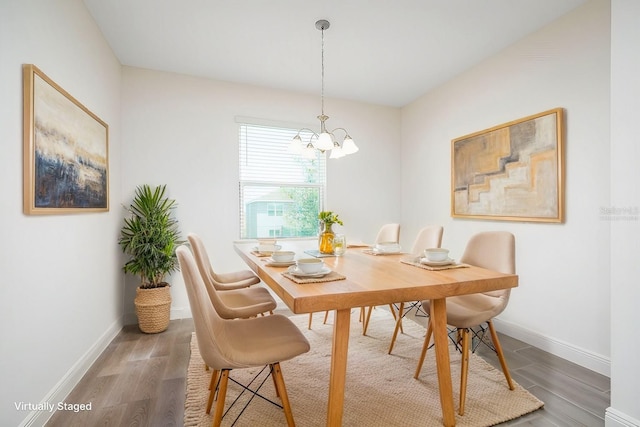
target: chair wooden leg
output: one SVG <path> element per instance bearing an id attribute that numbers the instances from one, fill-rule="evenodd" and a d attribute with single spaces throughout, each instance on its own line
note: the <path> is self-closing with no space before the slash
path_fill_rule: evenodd
<path id="1" fill-rule="evenodd" d="M 492 339 L 493 344 L 496 350 L 497 355 L 499 359 L 502 369 L 510 390 L 514 390 L 513 382 L 508 369 L 501 345 L 500 344 L 498 337 L 491 320 L 489 320 L 488 324 Z"/>
<path id="2" fill-rule="evenodd" d="M 389 304 L 389 308 L 393 316 L 394 320 L 396 320 L 397 321 L 399 317 L 397 315 L 393 304 Z M 400 332 L 404 334 L 402 323 L 401 321 L 400 324 Z M 400 319 L 402 318 L 400 315 Z"/>
<path id="3" fill-rule="evenodd" d="M 283 377 L 279 363 L 275 363 L 271 365 L 272 375 L 276 384 L 276 387 L 279 392 L 279 395 L 281 399 L 285 416 L 289 427 L 294 427 L 295 423 L 293 417 Z"/>
<path id="4" fill-rule="evenodd" d="M 460 394 L 459 415 L 464 415 L 465 404 L 467 385 L 468 374 L 469 358 L 469 330 L 465 328 L 466 329 L 458 329 L 458 332 L 460 332 L 462 347 L 461 351 L 462 355 L 461 364 L 460 389 Z"/>
<path id="5" fill-rule="evenodd" d="M 206 409 L 206 414 L 210 414 L 212 406 L 213 401 L 215 396 L 216 388 L 216 383 L 218 379 L 218 375 L 219 371 L 215 369 L 212 373 L 209 389 L 210 390 Z"/>
<path id="6" fill-rule="evenodd" d="M 363 327 L 363 335 L 366 335 L 368 328 L 369 323 L 373 308 L 375 307 L 369 305 L 366 316 L 364 320 Z"/>
<path id="7" fill-rule="evenodd" d="M 394 330 L 390 344 L 388 352 L 390 355 L 392 351 L 397 337 L 398 332 L 401 328 L 402 316 L 404 308 L 404 302 L 402 302 L 399 307 L 398 316 L 397 316 Z"/>
<path id="8" fill-rule="evenodd" d="M 326 310 L 324 315 L 323 324 L 326 324 L 328 319 L 329 312 L 330 311 Z"/>
<path id="9" fill-rule="evenodd" d="M 273 367 L 274 366 L 270 365 L 271 373 L 271 378 L 272 378 L 276 394 L 277 397 L 280 397 L 280 393 L 279 388 L 277 383 L 276 378 L 273 374 Z"/>
<path id="10" fill-rule="evenodd" d="M 414 376 L 415 379 L 418 379 L 426 354 L 427 350 L 429 346 L 431 336 L 433 331 L 431 321 L 429 320 L 426 334 L 425 339 L 421 353 L 416 370 Z"/>
<path id="11" fill-rule="evenodd" d="M 218 370 L 213 370 L 209 386 L 209 390 L 212 390 L 216 381 L 217 381 L 217 377 L 219 372 Z"/>
<path id="12" fill-rule="evenodd" d="M 225 400 L 228 382 L 229 370 L 225 369 L 221 371 L 221 378 L 218 393 L 218 397 L 216 405 L 215 412 L 212 423 L 213 427 L 220 427 L 223 413 L 224 411 Z"/>
<path id="13" fill-rule="evenodd" d="M 311 330 L 311 328 L 313 317 L 313 313 L 309 313 L 308 329 Z"/>

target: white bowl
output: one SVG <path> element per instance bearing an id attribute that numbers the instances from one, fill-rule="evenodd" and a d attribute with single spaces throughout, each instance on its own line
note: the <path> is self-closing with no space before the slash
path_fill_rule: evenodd
<path id="1" fill-rule="evenodd" d="M 306 258 L 297 260 L 297 265 L 298 269 L 304 273 L 311 274 L 320 272 L 324 266 L 324 262 L 322 260 L 315 258 Z"/>
<path id="2" fill-rule="evenodd" d="M 271 258 L 276 262 L 288 262 L 292 261 L 295 255 L 295 252 L 291 251 L 276 251 L 271 254 Z"/>
<path id="3" fill-rule="evenodd" d="M 444 261 L 448 259 L 449 250 L 442 248 L 429 248 L 424 250 L 424 254 L 428 261 L 436 262 L 440 261 Z"/>

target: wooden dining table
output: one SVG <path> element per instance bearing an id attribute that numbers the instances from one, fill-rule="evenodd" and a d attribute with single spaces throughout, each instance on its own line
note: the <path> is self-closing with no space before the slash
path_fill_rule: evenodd
<path id="1" fill-rule="evenodd" d="M 401 262 L 408 254 L 372 255 L 362 248 L 350 248 L 343 256 L 322 258 L 326 266 L 346 278 L 330 282 L 298 284 L 283 275 L 286 268 L 266 266 L 266 258 L 258 256 L 254 251 L 256 243 L 235 243 L 235 250 L 247 264 L 282 300 L 294 314 L 335 310 L 332 345 L 327 419 L 326 426 L 341 426 L 342 422 L 351 312 L 353 308 L 383 305 L 400 302 L 431 300 L 430 314 L 435 344 L 435 350 L 443 426 L 455 426 L 455 417 L 448 345 L 448 332 L 446 322 L 446 297 L 518 287 L 518 275 L 505 274 L 473 266 L 435 271 L 427 270 Z M 280 240 L 281 249 L 295 251 L 297 258 L 310 258 L 304 251 L 316 249 L 318 241 L 296 240 Z"/>

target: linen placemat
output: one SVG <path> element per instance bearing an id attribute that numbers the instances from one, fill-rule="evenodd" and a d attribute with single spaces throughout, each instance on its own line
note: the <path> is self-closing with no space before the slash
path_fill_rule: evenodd
<path id="1" fill-rule="evenodd" d="M 467 264 L 459 263 L 455 263 L 447 265 L 441 266 L 430 266 L 419 262 L 412 259 L 401 259 L 400 262 L 420 268 L 432 271 L 446 270 L 448 269 L 463 268 L 470 266 Z"/>
<path id="2" fill-rule="evenodd" d="M 334 281 L 343 280 L 347 278 L 343 275 L 334 271 L 332 271 L 326 275 L 322 277 L 310 277 L 306 278 L 302 277 L 298 277 L 287 272 L 280 273 L 285 277 L 293 281 L 298 284 L 302 284 L 317 283 Z"/>

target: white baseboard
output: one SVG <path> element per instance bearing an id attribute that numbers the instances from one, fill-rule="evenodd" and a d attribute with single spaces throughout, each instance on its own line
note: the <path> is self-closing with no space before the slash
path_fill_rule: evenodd
<path id="1" fill-rule="evenodd" d="M 608 407 L 605 412 L 605 427 L 640 427 L 640 421 L 629 416 L 611 407 Z"/>
<path id="2" fill-rule="evenodd" d="M 493 321 L 497 330 L 511 337 L 518 339 L 564 359 L 601 374 L 610 377 L 611 365 L 610 359 L 593 353 L 572 345 L 537 333 L 526 329 L 518 325 L 495 318 Z"/>
<path id="3" fill-rule="evenodd" d="M 59 402 L 64 402 L 65 399 L 92 365 L 122 329 L 122 319 L 117 319 L 91 347 L 69 370 L 51 390 L 40 403 L 42 407 L 47 407 L 47 404 L 57 407 Z M 20 423 L 20 427 L 35 427 L 44 426 L 54 412 L 44 411 L 33 411 Z"/>

